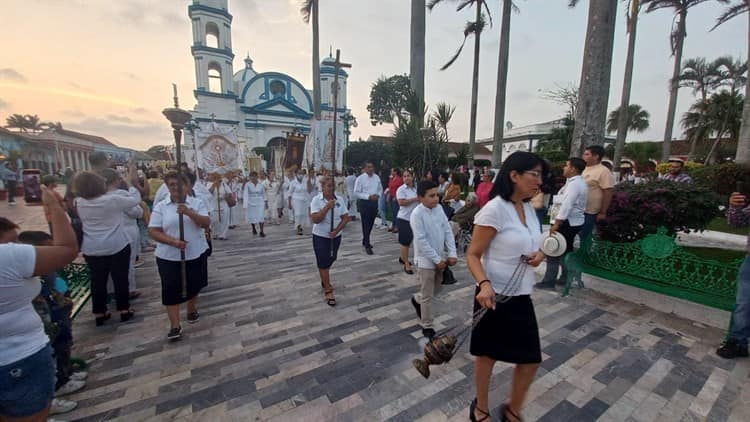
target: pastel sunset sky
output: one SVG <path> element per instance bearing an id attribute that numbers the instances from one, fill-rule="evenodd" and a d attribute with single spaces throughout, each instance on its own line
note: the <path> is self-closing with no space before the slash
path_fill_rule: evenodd
<path id="1" fill-rule="evenodd" d="M 187 8 L 191 0 L 65 0 L 4 0 L 3 5 L 3 39 L 0 66 L 0 123 L 11 113 L 38 114 L 43 121 L 61 121 L 66 128 L 103 136 L 120 146 L 146 150 L 149 146 L 172 143 L 171 131 L 160 110 L 171 105 L 172 82 L 177 82 L 182 108 L 194 107 L 195 74 L 190 48 L 192 37 Z M 513 15 L 506 120 L 518 126 L 562 118 L 565 108 L 540 97 L 540 91 L 579 82 L 588 4 L 585 0 L 575 9 L 568 9 L 566 0 L 517 1 L 521 13 Z M 342 51 L 342 59 L 352 64 L 349 81 L 349 106 L 360 124 L 353 131 L 353 138 L 391 134 L 392 125 L 371 126 L 367 109 L 371 84 L 381 75 L 409 73 L 410 0 L 320 0 L 321 59 L 328 54 L 329 46 Z M 299 0 L 229 0 L 233 23 L 234 71 L 242 69 L 244 56 L 249 53 L 257 71 L 278 71 L 289 74 L 311 89 L 311 28 L 299 17 Z M 464 23 L 472 17 L 472 11 L 457 13 L 450 2 L 427 14 L 426 100 L 430 105 L 443 100 L 458 107 L 449 130 L 454 141 L 468 141 L 473 40 L 469 41 L 460 59 L 446 71 L 438 70 L 461 43 Z M 672 69 L 668 38 L 673 16 L 666 9 L 640 18 L 632 100 L 651 112 L 651 127 L 646 133 L 631 135 L 630 140 L 661 140 L 668 98 L 667 85 Z M 713 1 L 690 10 L 684 58 L 703 56 L 710 60 L 726 54 L 746 61 L 747 19 L 738 18 L 712 32 L 708 32 L 723 7 Z M 495 24 L 482 35 L 478 129 L 478 138 L 491 138 L 500 30 L 500 1 L 490 1 Z M 618 17 L 609 110 L 619 105 L 627 41 L 624 1 Z M 695 99 L 689 89 L 682 89 L 679 96 L 678 119 Z M 675 136 L 681 136 L 682 128 L 676 127 Z"/>

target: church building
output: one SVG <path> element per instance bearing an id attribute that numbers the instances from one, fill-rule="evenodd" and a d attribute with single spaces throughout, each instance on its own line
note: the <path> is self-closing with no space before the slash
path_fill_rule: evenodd
<path id="1" fill-rule="evenodd" d="M 194 0 L 188 9 L 193 35 L 191 51 L 195 65 L 196 85 L 194 93 L 197 103 L 192 113 L 193 117 L 192 136 L 186 136 L 186 160 L 207 171 L 257 170 L 262 160 L 252 152 L 255 147 L 268 147 L 264 156 L 265 168 L 280 171 L 293 165 L 320 167 L 325 146 L 308 140 L 305 148 L 304 140 L 315 137 L 316 126 L 313 119 L 313 93 L 292 76 L 278 71 L 257 72 L 251 57 L 247 56 L 241 69 L 235 73 L 233 65 L 235 56 L 232 46 L 232 17 L 228 8 L 228 0 Z M 321 122 L 332 122 L 333 116 L 332 84 L 336 71 L 333 57 L 328 57 L 321 62 Z M 339 68 L 339 86 L 337 120 L 338 143 L 342 144 L 347 118 L 347 72 Z M 280 48 L 284 40 L 278 40 Z M 318 139 L 326 139 L 323 133 Z"/>

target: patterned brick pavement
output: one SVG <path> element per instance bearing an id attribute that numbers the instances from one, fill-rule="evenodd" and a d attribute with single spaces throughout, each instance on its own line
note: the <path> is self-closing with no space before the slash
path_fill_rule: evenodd
<path id="1" fill-rule="evenodd" d="M 434 367 L 431 379 L 425 380 L 411 367 L 411 360 L 421 354 L 418 323 L 408 299 L 416 289 L 415 278 L 402 272 L 397 262 L 396 237 L 376 228 L 374 236 L 375 256 L 366 256 L 359 245 L 359 222 L 346 229 L 340 257 L 332 272 L 338 303 L 334 309 L 325 305 L 314 265 L 310 236 L 296 237 L 290 225 L 269 227 L 267 239 L 252 237 L 245 227 L 232 231 L 230 241 L 216 242 L 209 283 L 200 298 L 201 321 L 194 325 L 184 324 L 183 339 L 175 344 L 164 341 L 168 325 L 162 305 L 155 263 L 150 255 L 136 274 L 143 296 L 135 302 L 136 320 L 126 324 L 111 322 L 97 329 L 90 314 L 83 312 L 75 322 L 76 354 L 90 359 L 89 387 L 72 397 L 80 406 L 62 419 L 94 421 L 187 420 L 265 420 L 304 421 L 331 420 L 464 421 L 474 394 L 472 360 L 465 346 L 447 366 Z M 722 361 L 712 353 L 723 332 L 587 290 L 565 299 L 544 290 L 534 296 L 545 358 L 523 414 L 528 421 L 750 421 L 750 360 Z M 448 286 L 438 301 L 439 329 L 463 322 L 470 316 L 473 285 L 462 262 L 456 272 L 459 284 Z M 493 415 L 508 393 L 511 366 L 498 363 L 490 386 Z M 0 215 L 7 215 L 7 206 L 1 204 Z"/>

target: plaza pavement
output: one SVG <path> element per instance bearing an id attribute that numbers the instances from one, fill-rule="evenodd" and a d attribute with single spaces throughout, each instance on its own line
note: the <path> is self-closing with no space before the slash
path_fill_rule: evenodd
<path id="1" fill-rule="evenodd" d="M 135 301 L 136 320 L 122 325 L 114 318 L 103 327 L 96 328 L 87 306 L 74 322 L 75 354 L 90 360 L 88 388 L 69 397 L 79 402 L 77 409 L 57 419 L 95 421 L 114 420 L 247 421 L 256 420 L 309 421 L 328 420 L 465 421 L 474 391 L 472 360 L 465 345 L 449 364 L 432 368 L 432 377 L 427 381 L 412 368 L 411 360 L 421 355 L 420 330 L 408 297 L 416 290 L 416 277 L 405 274 L 397 262 L 396 236 L 375 228 L 373 240 L 375 255 L 367 256 L 361 248 L 359 221 L 347 227 L 339 258 L 332 271 L 338 304 L 334 309 L 324 304 L 309 236 L 295 236 L 291 225 L 267 227 L 268 238 L 253 237 L 244 226 L 230 232 L 230 241 L 216 241 L 210 268 L 209 285 L 200 296 L 201 319 L 196 325 L 183 324 L 183 339 L 172 344 L 165 341 L 168 324 L 160 299 L 160 288 L 153 255 L 145 254 L 145 265 L 137 270 L 138 285 L 144 296 Z M 567 298 L 543 290 L 534 294 L 544 358 L 523 413 L 526 421 L 750 421 L 750 360 L 725 361 L 712 354 L 724 332 L 585 289 Z M 455 271 L 460 283 L 447 287 L 437 301 L 438 329 L 468 320 L 474 288 L 463 260 Z M 0 214 L 19 222 L 24 229 L 45 227 L 40 207 L 9 207 L 3 202 Z M 491 384 L 491 402 L 495 419 L 498 407 L 508 394 L 511 366 L 498 363 Z"/>

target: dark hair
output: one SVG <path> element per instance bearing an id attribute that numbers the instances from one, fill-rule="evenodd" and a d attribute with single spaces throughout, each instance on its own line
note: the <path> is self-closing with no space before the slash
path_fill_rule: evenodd
<path id="1" fill-rule="evenodd" d="M 90 154 L 88 158 L 89 164 L 94 168 L 101 167 L 106 165 L 108 161 L 107 155 L 104 152 L 98 151 Z"/>
<path id="2" fill-rule="evenodd" d="M 586 147 L 585 150 L 590 152 L 592 155 L 596 155 L 599 157 L 599 161 L 600 161 L 604 158 L 605 154 L 605 150 L 603 146 L 597 145 L 593 145 Z"/>
<path id="3" fill-rule="evenodd" d="M 550 171 L 549 165 L 539 156 L 533 153 L 524 151 L 517 151 L 506 158 L 501 167 L 498 175 L 491 190 L 489 197 L 493 198 L 498 195 L 505 200 L 509 202 L 516 186 L 511 179 L 511 172 L 523 173 L 531 170 L 538 166 L 542 167 L 542 181 L 546 178 Z M 525 198 L 525 202 L 532 198 Z"/>
<path id="4" fill-rule="evenodd" d="M 45 232 L 41 231 L 23 231 L 18 235 L 18 239 L 19 243 L 27 244 L 37 246 L 41 246 L 48 242 L 52 240 L 52 236 Z"/>
<path id="5" fill-rule="evenodd" d="M 680 164 L 681 167 L 684 167 L 684 161 L 679 159 L 670 159 L 666 162 L 671 163 L 676 163 Z"/>
<path id="6" fill-rule="evenodd" d="M 4 217 L 0 217 L 0 234 L 2 234 L 12 230 L 16 230 L 20 227 L 14 223 L 6 218 Z"/>
<path id="7" fill-rule="evenodd" d="M 108 186 L 115 182 L 116 181 L 120 181 L 121 177 L 115 170 L 108 168 L 106 168 L 99 171 L 98 172 L 99 175 L 105 179 L 105 182 L 107 186 Z"/>
<path id="8" fill-rule="evenodd" d="M 436 182 L 429 180 L 422 180 L 424 181 L 420 181 L 417 187 L 417 193 L 419 197 L 424 197 L 430 189 L 438 188 L 438 184 Z"/>
<path id="9" fill-rule="evenodd" d="M 375 165 L 373 161 L 371 160 L 365 160 L 363 163 L 363 168 L 367 166 L 369 164 L 373 166 L 374 168 L 375 166 Z"/>
<path id="10" fill-rule="evenodd" d="M 173 179 L 178 181 L 178 183 L 182 177 L 182 182 L 187 185 L 190 183 L 190 179 L 188 175 L 191 172 L 181 174 L 176 171 L 168 171 L 164 176 L 164 183 L 167 184 L 169 180 Z"/>
<path id="11" fill-rule="evenodd" d="M 399 168 L 395 167 L 391 169 L 394 173 L 395 172 L 398 176 L 402 176 L 402 172 Z"/>
<path id="12" fill-rule="evenodd" d="M 75 194 L 85 199 L 92 199 L 105 194 L 107 190 L 105 179 L 101 176 L 99 174 L 87 171 L 83 171 L 76 174 L 73 181 L 74 189 Z"/>
<path id="13" fill-rule="evenodd" d="M 586 166 L 586 162 L 582 159 L 578 157 L 570 157 L 568 160 L 571 166 L 575 168 L 578 172 L 578 174 L 580 174 L 584 171 Z"/>
<path id="14" fill-rule="evenodd" d="M 57 178 L 53 175 L 46 175 L 41 178 L 41 183 L 46 186 L 48 187 L 52 184 L 57 183 Z"/>
<path id="15" fill-rule="evenodd" d="M 449 178 L 449 174 L 446 172 L 440 172 L 438 176 L 438 178 L 441 177 L 445 180 L 447 181 Z"/>
<path id="16" fill-rule="evenodd" d="M 248 176 L 251 177 L 258 177 L 258 172 L 254 171 L 251 171 Z"/>
<path id="17" fill-rule="evenodd" d="M 462 179 L 463 179 L 463 175 L 457 172 L 453 172 L 450 176 L 451 183 L 457 185 L 461 185 Z"/>

